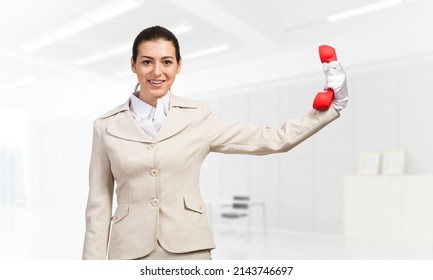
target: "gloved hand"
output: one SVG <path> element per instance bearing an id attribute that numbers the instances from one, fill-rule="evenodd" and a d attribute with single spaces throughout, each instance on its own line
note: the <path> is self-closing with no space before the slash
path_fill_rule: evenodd
<path id="1" fill-rule="evenodd" d="M 346 74 L 338 61 L 332 61 L 328 63 L 322 63 L 326 79 L 326 83 L 324 87 L 325 91 L 330 88 L 334 90 L 334 98 L 332 104 L 335 109 L 339 111 L 346 107 L 349 99 L 347 87 Z"/>

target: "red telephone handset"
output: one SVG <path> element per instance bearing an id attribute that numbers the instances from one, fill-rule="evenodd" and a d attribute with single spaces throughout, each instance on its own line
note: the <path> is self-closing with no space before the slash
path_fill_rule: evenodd
<path id="1" fill-rule="evenodd" d="M 332 89 L 329 89 L 325 92 L 321 92 L 317 93 L 313 103 L 313 108 L 318 111 L 321 111 L 328 110 L 330 107 L 334 98 L 334 93 Z M 336 61 L 337 59 L 335 50 L 333 47 L 326 45 L 321 45 L 319 48 L 319 54 L 321 62 L 324 63 L 324 62 L 328 63 L 332 61 Z"/>

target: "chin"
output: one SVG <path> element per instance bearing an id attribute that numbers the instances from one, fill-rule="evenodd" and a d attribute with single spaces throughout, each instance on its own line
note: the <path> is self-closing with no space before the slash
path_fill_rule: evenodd
<path id="1" fill-rule="evenodd" d="M 156 98 L 161 98 L 166 95 L 169 91 L 168 89 L 166 90 L 150 91 L 150 94 Z"/>

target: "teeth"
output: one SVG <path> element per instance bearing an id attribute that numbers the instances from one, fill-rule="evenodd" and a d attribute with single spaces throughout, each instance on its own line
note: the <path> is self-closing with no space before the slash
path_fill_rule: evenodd
<path id="1" fill-rule="evenodd" d="M 163 81 L 161 81 L 149 80 L 150 83 L 157 84 L 162 84 Z"/>

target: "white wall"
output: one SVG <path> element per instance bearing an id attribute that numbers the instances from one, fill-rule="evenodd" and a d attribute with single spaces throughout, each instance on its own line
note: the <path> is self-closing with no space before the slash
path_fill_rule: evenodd
<path id="1" fill-rule="evenodd" d="M 249 194 L 254 199 L 266 200 L 268 224 L 271 228 L 338 234 L 343 234 L 343 197 L 342 192 L 344 175 L 356 173 L 358 152 L 366 150 L 404 149 L 407 153 L 406 172 L 412 174 L 433 174 L 433 134 L 429 126 L 433 119 L 430 109 L 433 98 L 430 91 L 430 82 L 433 72 L 431 67 L 432 59 L 427 57 L 418 58 L 347 69 L 350 95 L 350 104 L 342 113 L 341 117 L 307 141 L 286 154 L 265 157 L 225 156 L 210 157 L 207 161 L 203 169 L 202 187 L 205 196 L 227 199 L 236 194 Z M 287 119 L 300 116 L 310 108 L 314 95 L 323 86 L 322 77 L 309 77 L 296 82 L 264 87 L 257 90 L 251 89 L 208 99 L 222 118 L 279 126 Z M 255 222 L 256 227 L 261 225 L 260 215 Z M 215 186 L 221 190 L 215 191 Z"/>

